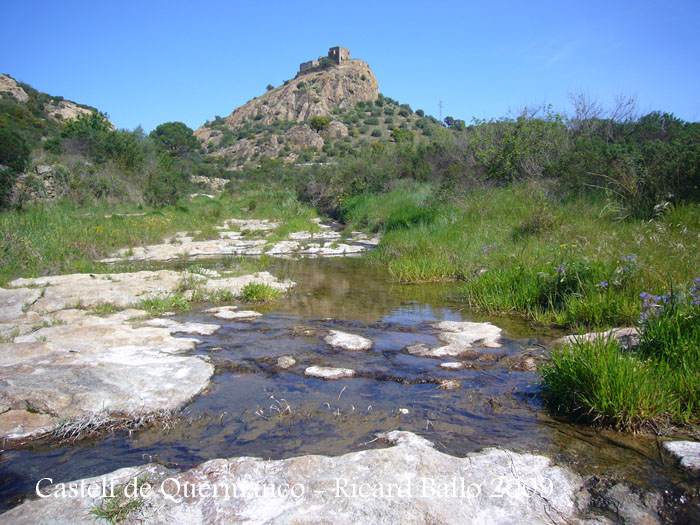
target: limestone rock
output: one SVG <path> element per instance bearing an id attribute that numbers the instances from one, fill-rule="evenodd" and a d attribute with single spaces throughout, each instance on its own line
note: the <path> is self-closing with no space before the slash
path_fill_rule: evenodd
<path id="1" fill-rule="evenodd" d="M 0 345 L 0 396 L 15 410 L 32 409 L 46 416 L 45 420 L 28 424 L 22 429 L 0 416 L 0 425 L 7 433 L 0 437 L 21 437 L 35 434 L 37 425 L 41 431 L 51 430 L 59 420 L 101 414 L 148 413 L 161 410 L 174 410 L 180 408 L 205 388 L 214 372 L 214 367 L 199 356 L 176 355 L 193 350 L 197 341 L 170 335 L 177 327 L 132 326 L 121 313 L 105 317 L 67 312 L 64 318 L 72 318 L 72 322 L 41 328 L 28 335 L 15 338 L 15 342 Z"/>
<path id="2" fill-rule="evenodd" d="M 291 367 L 295 365 L 296 361 L 293 357 L 289 356 L 282 356 L 277 359 L 277 365 L 281 368 L 286 369 Z"/>
<path id="3" fill-rule="evenodd" d="M 553 344 L 572 344 L 577 341 L 587 341 L 591 342 L 601 338 L 614 337 L 625 348 L 632 348 L 639 345 L 639 333 L 637 329 L 633 327 L 627 327 L 623 328 L 616 328 L 601 332 L 595 332 L 578 335 L 570 335 L 555 340 Z"/>
<path id="4" fill-rule="evenodd" d="M 344 350 L 359 351 L 369 350 L 373 345 L 372 341 L 359 335 L 351 334 L 335 330 L 330 330 L 328 335 L 324 339 L 327 344 Z"/>
<path id="5" fill-rule="evenodd" d="M 379 436 L 393 447 L 355 452 L 336 457 L 310 455 L 272 461 L 248 457 L 211 460 L 184 472 L 175 472 L 157 464 L 121 469 L 106 475 L 85 480 L 86 490 L 74 498 L 49 497 L 25 502 L 1 516 L 4 521 L 18 525 L 43 523 L 62 524 L 94 523 L 88 510 L 101 502 L 88 487 L 105 485 L 123 486 L 137 477 L 148 478 L 151 487 L 141 508 L 131 519 L 150 524 L 270 523 L 283 524 L 341 524 L 450 523 L 528 524 L 611 523 L 600 516 L 589 522 L 582 513 L 590 500 L 580 477 L 566 469 L 556 466 L 546 457 L 491 448 L 459 458 L 435 450 L 430 442 L 409 432 L 394 431 Z M 209 487 L 207 491 L 184 497 L 185 482 L 190 487 Z M 57 486 L 41 488 L 44 495 L 62 489 Z M 228 487 L 230 497 L 223 497 L 224 487 Z M 271 487 L 272 494 L 263 492 L 262 487 Z M 215 486 L 219 497 L 212 497 Z"/>
<path id="6" fill-rule="evenodd" d="M 355 371 L 347 368 L 340 368 L 316 366 L 312 366 L 305 369 L 305 375 L 324 379 L 338 379 L 352 377 L 355 375 Z"/>
<path id="7" fill-rule="evenodd" d="M 410 353 L 424 357 L 477 357 L 483 355 L 474 346 L 490 348 L 497 348 L 501 346 L 500 341 L 502 330 L 490 323 L 444 321 L 431 325 L 435 328 L 442 331 L 437 337 L 447 345 L 429 349 L 425 344 L 413 345 L 406 349 Z"/>
<path id="8" fill-rule="evenodd" d="M 15 80 L 4 74 L 0 74 L 0 98 L 9 94 L 13 96 L 17 101 L 22 102 L 27 102 L 29 99 L 29 97 L 22 87 L 19 86 Z"/>
<path id="9" fill-rule="evenodd" d="M 700 442 L 686 441 L 668 441 L 663 443 L 663 448 L 665 452 L 671 455 L 678 463 L 681 467 L 692 472 L 699 473 L 700 471 Z"/>
<path id="10" fill-rule="evenodd" d="M 329 137 L 339 139 L 348 136 L 348 129 L 346 125 L 341 122 L 337 121 L 331 121 L 325 133 Z"/>
<path id="11" fill-rule="evenodd" d="M 212 313 L 215 317 L 226 320 L 245 319 L 250 319 L 263 316 L 260 312 L 243 310 L 239 311 L 236 306 L 229 306 L 225 307 L 218 307 L 205 310 L 206 313 Z"/>
<path id="12" fill-rule="evenodd" d="M 324 142 L 320 135 L 314 131 L 307 125 L 300 125 L 290 128 L 284 135 L 285 141 L 290 147 L 295 148 L 309 149 L 313 147 L 318 150 L 322 149 Z"/>

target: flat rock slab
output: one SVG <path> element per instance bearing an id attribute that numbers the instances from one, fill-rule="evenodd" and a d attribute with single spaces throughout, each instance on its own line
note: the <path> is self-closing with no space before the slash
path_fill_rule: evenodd
<path id="1" fill-rule="evenodd" d="M 14 287 L 40 287 L 40 290 L 29 290 L 39 295 L 26 310 L 30 312 L 44 313 L 71 308 L 92 308 L 107 304 L 122 308 L 137 304 L 142 300 L 165 296 L 177 291 L 185 279 L 195 282 L 207 291 L 226 290 L 237 296 L 248 283 L 266 284 L 278 290 L 287 290 L 295 284 L 290 281 L 280 281 L 267 271 L 242 276 L 216 279 L 197 274 L 166 270 L 114 274 L 74 274 L 27 279 L 16 279 L 9 284 Z M 4 290 L 6 298 L 14 294 L 23 299 L 14 299 L 15 302 L 26 298 L 27 289 Z"/>
<path id="2" fill-rule="evenodd" d="M 443 321 L 432 325 L 436 329 L 442 331 L 437 336 L 445 345 L 429 349 L 425 344 L 410 345 L 407 349 L 411 354 L 423 357 L 443 358 L 448 357 L 464 357 L 475 358 L 482 355 L 476 347 L 489 348 L 501 348 L 502 329 L 490 323 Z"/>
<path id="3" fill-rule="evenodd" d="M 264 238 L 270 235 L 270 231 L 280 227 L 279 223 L 266 220 L 249 219 L 251 220 L 230 219 L 215 227 L 218 231 L 217 238 L 206 240 L 196 240 L 186 232 L 178 232 L 164 242 L 152 245 L 121 249 L 100 262 L 109 263 L 123 261 L 166 261 L 184 258 L 208 257 L 222 255 L 255 256 L 265 254 L 281 258 L 302 257 L 336 257 L 357 255 L 376 247 L 380 241 L 379 237 L 367 238 L 366 234 L 356 233 L 344 242 L 340 242 L 342 235 L 326 225 L 320 224 L 322 231 L 314 233 L 308 231 L 294 232 L 288 235 L 289 239 L 276 242 L 270 242 Z"/>
<path id="4" fill-rule="evenodd" d="M 348 368 L 340 368 L 316 366 L 306 367 L 304 374 L 308 376 L 331 380 L 352 377 L 355 375 L 355 371 Z"/>
<path id="5" fill-rule="evenodd" d="M 593 342 L 601 338 L 606 339 L 612 337 L 618 340 L 621 346 L 625 348 L 633 348 L 639 345 L 640 338 L 638 330 L 633 327 L 627 327 L 623 328 L 616 328 L 601 332 L 595 332 L 578 335 L 569 335 L 555 340 L 554 344 L 570 345 L 579 342 Z"/>
<path id="6" fill-rule="evenodd" d="M 53 429 L 58 421 L 101 413 L 143 413 L 180 408 L 203 390 L 214 373 L 214 367 L 199 356 L 177 355 L 194 350 L 197 340 L 173 337 L 170 333 L 194 328 L 170 321 L 166 326 L 134 326 L 125 319 L 124 312 L 105 317 L 72 312 L 73 323 L 45 327 L 25 336 L 15 338 L 15 342 L 0 345 L 0 409 L 11 409 L 0 415 L 1 437 L 23 437 L 37 435 Z M 29 424 L 10 412 L 28 409 L 48 419 Z M 209 332 L 199 327 L 195 327 L 198 332 Z"/>
<path id="7" fill-rule="evenodd" d="M 663 449 L 676 460 L 681 467 L 689 471 L 696 473 L 700 473 L 700 442 L 686 441 L 668 441 L 663 443 Z"/>
<path id="8" fill-rule="evenodd" d="M 235 306 L 227 306 L 223 307 L 218 307 L 205 310 L 206 313 L 211 313 L 217 318 L 225 320 L 248 319 L 262 317 L 263 314 L 255 311 L 245 310 L 240 310 Z"/>
<path id="9" fill-rule="evenodd" d="M 362 351 L 371 349 L 373 345 L 371 340 L 358 335 L 346 333 L 341 331 L 334 330 L 330 330 L 328 334 L 324 339 L 327 344 L 340 349 L 352 351 Z"/>
<path id="10" fill-rule="evenodd" d="M 78 524 L 95 522 L 89 511 L 102 503 L 94 494 L 102 484 L 124 486 L 137 477 L 148 477 L 151 488 L 142 507 L 129 518 L 151 524 L 224 524 L 228 523 L 325 524 L 467 523 L 520 524 L 611 523 L 603 517 L 587 522 L 580 509 L 587 508 L 589 499 L 581 478 L 567 469 L 556 466 L 546 457 L 491 448 L 459 458 L 439 452 L 426 440 L 408 432 L 394 431 L 380 436 L 393 447 L 355 452 L 336 457 L 312 455 L 272 461 L 249 457 L 210 460 L 181 474 L 156 464 L 122 469 L 106 475 L 85 480 L 85 494 L 74 497 L 50 497 L 28 501 L 3 514 L 3 521 L 15 524 Z M 184 486 L 197 488 L 195 496 L 184 497 Z M 44 494 L 62 490 L 61 486 L 41 487 Z"/>

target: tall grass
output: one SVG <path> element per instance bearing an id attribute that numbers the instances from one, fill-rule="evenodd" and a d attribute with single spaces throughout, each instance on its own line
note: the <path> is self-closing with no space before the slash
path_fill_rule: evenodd
<path id="1" fill-rule="evenodd" d="M 46 202 L 28 206 L 24 210 L 0 212 L 0 287 L 15 277 L 31 277 L 40 275 L 79 272 L 99 272 L 106 266 L 94 262 L 119 249 L 161 242 L 163 238 L 177 231 L 201 230 L 200 238 L 216 236 L 214 226 L 231 217 L 267 218 L 291 223 L 283 228 L 318 229 L 316 225 L 308 221 L 316 212 L 300 203 L 289 190 L 279 190 L 266 193 L 259 190 L 251 190 L 234 195 L 221 194 L 215 199 L 200 197 L 180 200 L 176 205 L 156 208 L 139 205 L 110 206 L 82 205 L 65 202 Z"/>
<path id="2" fill-rule="evenodd" d="M 645 320 L 641 324 L 641 340 L 638 349 L 625 349 L 613 338 L 601 338 L 592 342 L 578 341 L 572 347 L 560 348 L 553 351 L 550 363 L 541 368 L 543 399 L 554 411 L 572 416 L 580 420 L 597 422 L 623 430 L 656 429 L 672 424 L 698 424 L 700 419 L 700 295 L 696 286 L 686 294 L 674 294 L 646 302 Z"/>
<path id="3" fill-rule="evenodd" d="M 620 325 L 632 323 L 642 310 L 638 295 L 641 291 L 660 293 L 671 282 L 686 282 L 695 277 L 700 256 L 700 206 L 693 204 L 674 205 L 654 220 L 620 220 L 602 197 L 589 197 L 563 201 L 550 197 L 540 188 L 523 185 L 475 190 L 459 201 L 441 202 L 429 193 L 430 187 L 423 185 L 412 188 L 400 188 L 386 194 L 354 197 L 343 204 L 343 214 L 353 227 L 385 231 L 380 247 L 371 257 L 385 265 L 393 278 L 399 282 L 416 283 L 440 280 L 460 280 L 459 293 L 466 304 L 493 313 L 517 313 L 543 323 L 578 328 Z M 406 221 L 398 228 L 392 217 L 422 217 L 412 222 Z M 429 209 L 429 214 L 420 215 L 420 209 Z"/>

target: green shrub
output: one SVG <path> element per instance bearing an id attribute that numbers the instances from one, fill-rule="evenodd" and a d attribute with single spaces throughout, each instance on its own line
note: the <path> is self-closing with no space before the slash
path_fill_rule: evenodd
<path id="1" fill-rule="evenodd" d="M 382 134 L 381 130 L 377 129 L 376 129 L 372 131 L 371 136 L 374 137 L 381 137 L 382 135 Z"/>
<path id="2" fill-rule="evenodd" d="M 147 184 L 144 190 L 144 197 L 147 203 L 153 206 L 161 206 L 173 204 L 185 194 L 190 185 L 189 178 L 185 172 L 180 169 L 173 163 L 172 158 L 165 155 L 161 155 L 158 168 L 151 172 L 149 175 Z"/>
<path id="3" fill-rule="evenodd" d="M 309 124 L 311 128 L 318 132 L 328 129 L 330 122 L 329 118 L 325 116 L 313 116 L 309 118 Z"/>

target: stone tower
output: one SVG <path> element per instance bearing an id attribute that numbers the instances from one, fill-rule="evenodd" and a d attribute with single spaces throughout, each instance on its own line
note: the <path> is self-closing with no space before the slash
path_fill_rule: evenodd
<path id="1" fill-rule="evenodd" d="M 339 46 L 329 48 L 328 57 L 336 63 L 336 64 L 341 65 L 345 61 L 350 59 L 350 50 Z"/>

